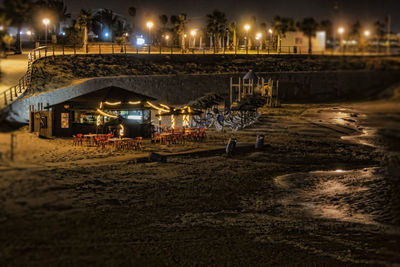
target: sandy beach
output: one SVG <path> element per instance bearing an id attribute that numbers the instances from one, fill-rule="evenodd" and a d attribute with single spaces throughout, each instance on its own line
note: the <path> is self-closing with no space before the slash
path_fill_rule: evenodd
<path id="1" fill-rule="evenodd" d="M 0 133 L 0 150 L 4 159 L 0 165 L 0 264 L 21 266 L 122 265 L 214 265 L 276 266 L 309 265 L 327 266 L 370 265 L 400 265 L 400 199 L 398 194 L 400 187 L 400 108 L 397 102 L 376 102 L 325 104 L 288 104 L 276 109 L 263 109 L 259 122 L 244 130 L 222 133 L 209 132 L 207 141 L 200 143 L 168 145 L 161 146 L 145 142 L 143 151 L 128 152 L 100 151 L 94 148 L 74 147 L 71 139 L 40 139 L 23 128 L 14 132 L 17 142 L 14 162 L 8 161 L 10 133 Z M 233 157 L 227 157 L 222 150 L 230 136 L 237 137 L 239 147 Z M 167 162 L 136 162 L 134 158 L 145 157 L 151 152 L 167 154 Z M 265 134 L 265 147 L 260 151 L 252 147 L 258 134 Z"/>

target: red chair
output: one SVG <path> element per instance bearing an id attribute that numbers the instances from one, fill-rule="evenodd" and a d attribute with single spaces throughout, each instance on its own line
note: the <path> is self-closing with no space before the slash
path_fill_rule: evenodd
<path id="1" fill-rule="evenodd" d="M 135 149 L 142 150 L 142 142 L 143 138 L 141 137 L 136 137 L 135 142 Z"/>

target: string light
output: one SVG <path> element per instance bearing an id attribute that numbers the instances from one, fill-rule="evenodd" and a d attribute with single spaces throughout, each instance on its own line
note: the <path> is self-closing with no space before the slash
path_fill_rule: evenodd
<path id="1" fill-rule="evenodd" d="M 141 101 L 129 101 L 128 103 L 132 105 L 136 105 L 141 103 Z"/>
<path id="2" fill-rule="evenodd" d="M 120 137 L 124 136 L 124 130 L 125 130 L 123 125 L 121 124 L 119 125 L 121 128 L 119 132 Z"/>
<path id="3" fill-rule="evenodd" d="M 101 117 L 99 114 L 97 117 L 96 125 L 99 126 L 101 125 Z"/>
<path id="4" fill-rule="evenodd" d="M 171 127 L 174 128 L 175 126 L 175 119 L 174 115 L 171 115 Z"/>
<path id="5" fill-rule="evenodd" d="M 162 114 L 161 110 L 158 110 L 158 116 L 159 114 L 158 119 L 160 122 L 162 119 L 161 112 Z"/>
<path id="6" fill-rule="evenodd" d="M 108 105 L 112 105 L 113 106 L 122 104 L 121 103 L 121 101 L 117 102 L 109 102 L 105 101 L 104 103 Z"/>
<path id="7" fill-rule="evenodd" d="M 100 102 L 100 108 L 101 110 L 103 106 L 103 102 Z"/>
<path id="8" fill-rule="evenodd" d="M 97 109 L 97 112 L 106 117 L 115 118 L 119 117 L 111 114 L 108 114 L 99 109 Z"/>
<path id="9" fill-rule="evenodd" d="M 156 106 L 150 102 L 149 101 L 145 102 L 152 107 L 160 111 L 167 112 L 168 112 L 170 111 Z"/>
<path id="10" fill-rule="evenodd" d="M 162 104 L 159 105 L 168 109 L 171 109 L 169 106 Z"/>

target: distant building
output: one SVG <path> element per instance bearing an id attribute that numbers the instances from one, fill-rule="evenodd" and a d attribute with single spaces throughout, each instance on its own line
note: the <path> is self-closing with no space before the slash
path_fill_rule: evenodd
<path id="1" fill-rule="evenodd" d="M 282 52 L 286 52 L 290 50 L 291 52 L 304 53 L 308 53 L 309 44 L 308 37 L 301 32 L 297 31 L 298 32 L 287 32 L 283 38 L 282 36 L 281 43 L 281 48 Z M 326 49 L 326 33 L 323 31 L 318 31 L 312 39 L 312 51 L 317 52 L 324 52 Z"/>

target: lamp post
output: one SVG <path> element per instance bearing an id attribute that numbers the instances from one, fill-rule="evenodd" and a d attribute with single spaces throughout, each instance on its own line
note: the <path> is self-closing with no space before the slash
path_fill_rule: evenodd
<path id="1" fill-rule="evenodd" d="M 192 30 L 191 33 L 193 41 L 193 45 L 192 43 L 193 47 L 194 49 L 196 45 L 196 39 L 195 38 L 196 34 L 196 30 Z"/>
<path id="2" fill-rule="evenodd" d="M 150 21 L 145 25 L 147 25 L 149 33 L 148 34 L 148 52 L 150 55 L 151 51 L 151 42 L 152 44 L 151 35 L 151 30 L 154 24 L 152 24 L 154 23 Z"/>
<path id="3" fill-rule="evenodd" d="M 258 45 L 260 46 L 262 39 L 262 34 L 261 33 L 257 33 L 256 36 L 256 41 L 257 39 L 259 44 Z"/>
<path id="4" fill-rule="evenodd" d="M 154 22 L 148 21 L 150 22 L 146 22 L 148 23 L 146 24 L 148 28 L 149 34 L 148 38 L 149 40 L 149 44 L 151 44 L 151 30 L 154 24 L 152 23 Z"/>
<path id="5" fill-rule="evenodd" d="M 246 54 L 248 54 L 248 34 L 251 27 L 249 26 L 251 25 L 246 24 L 244 27 L 244 28 L 246 31 Z"/>
<path id="6" fill-rule="evenodd" d="M 340 27 L 338 28 L 338 32 L 340 35 L 340 47 L 343 53 L 344 53 L 344 44 L 343 35 L 345 31 L 346 30 L 342 27 Z"/>
<path id="7" fill-rule="evenodd" d="M 47 18 L 46 18 L 42 20 L 44 21 L 43 22 L 45 25 L 45 46 L 47 46 L 47 27 L 50 22 L 51 21 Z"/>
<path id="8" fill-rule="evenodd" d="M 169 39 L 169 35 L 165 35 L 166 44 L 168 47 Z"/>
<path id="9" fill-rule="evenodd" d="M 365 49 L 367 53 L 368 50 L 368 40 L 370 35 L 370 31 L 369 30 L 365 30 L 364 32 L 365 40 Z"/>

